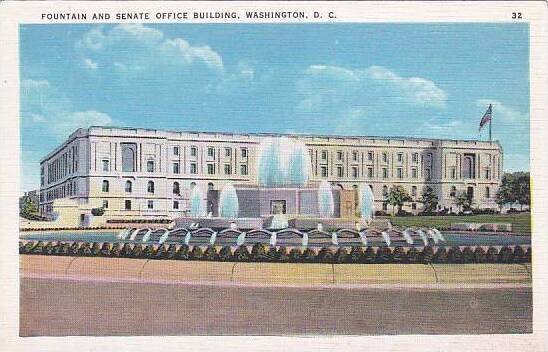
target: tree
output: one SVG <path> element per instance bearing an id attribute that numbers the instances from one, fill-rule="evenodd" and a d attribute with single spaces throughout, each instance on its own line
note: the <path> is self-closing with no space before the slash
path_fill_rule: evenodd
<path id="1" fill-rule="evenodd" d="M 20 207 L 20 215 L 25 218 L 31 217 L 34 215 L 35 217 L 38 213 L 38 209 L 35 203 L 32 202 L 30 198 L 25 198 Z"/>
<path id="2" fill-rule="evenodd" d="M 439 199 L 432 188 L 428 186 L 426 186 L 422 195 L 420 202 L 423 203 L 424 208 L 424 212 L 429 213 L 431 213 L 435 211 L 437 207 Z"/>
<path id="3" fill-rule="evenodd" d="M 530 206 L 530 174 L 523 172 L 517 172 L 515 173 L 508 173 L 504 174 L 502 181 L 496 196 L 496 201 L 502 211 L 502 209 L 505 204 L 519 203 L 522 210 L 524 205 Z"/>
<path id="4" fill-rule="evenodd" d="M 393 206 L 393 213 L 396 206 L 398 207 L 398 213 L 400 213 L 401 209 L 405 202 L 408 202 L 412 200 L 412 199 L 406 190 L 401 186 L 393 186 L 390 190 L 387 196 L 387 202 Z"/>
<path id="5" fill-rule="evenodd" d="M 514 188 L 515 190 L 516 200 L 520 205 L 520 209 L 523 210 L 523 205 L 530 206 L 530 177 L 529 173 L 516 173 L 515 183 Z"/>
<path id="6" fill-rule="evenodd" d="M 459 193 L 455 199 L 455 202 L 457 206 L 460 210 L 461 211 L 469 209 L 471 206 L 472 200 L 469 194 L 468 193 L 463 191 Z"/>

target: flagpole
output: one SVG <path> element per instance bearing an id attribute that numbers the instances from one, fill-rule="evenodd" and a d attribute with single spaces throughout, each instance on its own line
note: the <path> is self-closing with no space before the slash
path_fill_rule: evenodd
<path id="1" fill-rule="evenodd" d="M 492 140 L 492 127 L 491 129 L 492 123 L 492 119 L 493 121 L 492 114 L 492 110 L 491 111 L 491 117 L 489 121 L 489 141 L 491 144 Z M 491 110 L 492 108 L 490 104 L 490 106 Z"/>

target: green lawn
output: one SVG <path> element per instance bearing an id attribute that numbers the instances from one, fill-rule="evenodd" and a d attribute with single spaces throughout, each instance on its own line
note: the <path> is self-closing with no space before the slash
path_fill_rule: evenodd
<path id="1" fill-rule="evenodd" d="M 476 223 L 513 223 L 513 232 L 524 233 L 531 233 L 531 224 L 530 213 L 521 213 L 523 214 L 501 215 L 481 215 L 459 216 L 431 216 L 387 217 L 393 225 L 402 227 L 411 226 L 436 227 L 449 227 L 453 223 L 467 222 Z"/>

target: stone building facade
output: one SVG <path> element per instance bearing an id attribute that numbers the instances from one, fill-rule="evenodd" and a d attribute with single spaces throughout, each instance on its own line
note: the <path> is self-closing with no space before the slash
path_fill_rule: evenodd
<path id="1" fill-rule="evenodd" d="M 188 210 L 190 190 L 194 187 L 201 187 L 204 194 L 209 190 L 220 190 L 227 183 L 256 186 L 258 182 L 257 170 L 260 144 L 264 139 L 275 137 L 303 140 L 310 154 L 311 164 L 309 187 L 314 187 L 325 179 L 338 189 L 353 190 L 364 182 L 371 186 L 377 203 L 376 209 L 392 210 L 383 199 L 393 185 L 402 185 L 414 200 L 404 205 L 404 210 L 419 212 L 422 206 L 419 200 L 426 187 L 432 188 L 439 197 L 439 208 L 457 212 L 455 198 L 461 192 L 469 192 L 475 208 L 496 208 L 495 198 L 503 173 L 503 153 L 501 145 L 496 141 L 429 139 L 423 138 L 307 135 L 254 134 L 211 132 L 182 132 L 135 128 L 91 127 L 75 130 L 64 143 L 45 156 L 41 162 L 40 212 L 44 215 L 53 213 L 55 199 L 69 199 L 84 207 L 90 208 L 103 207 L 108 215 L 115 217 L 138 216 L 181 216 Z"/>

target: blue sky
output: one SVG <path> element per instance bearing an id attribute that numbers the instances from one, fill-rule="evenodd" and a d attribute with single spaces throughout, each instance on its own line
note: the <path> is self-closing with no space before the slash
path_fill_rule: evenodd
<path id="1" fill-rule="evenodd" d="M 487 139 L 487 127 L 479 135 L 478 124 L 488 105 L 493 104 L 493 138 L 501 140 L 505 153 L 506 171 L 529 170 L 529 33 L 527 24 L 462 24 L 295 24 L 255 25 L 248 24 L 116 25 L 25 25 L 20 27 L 22 190 L 36 189 L 39 184 L 39 160 L 77 128 L 92 125 L 132 126 L 149 128 L 249 132 L 283 132 L 474 139 Z"/>

